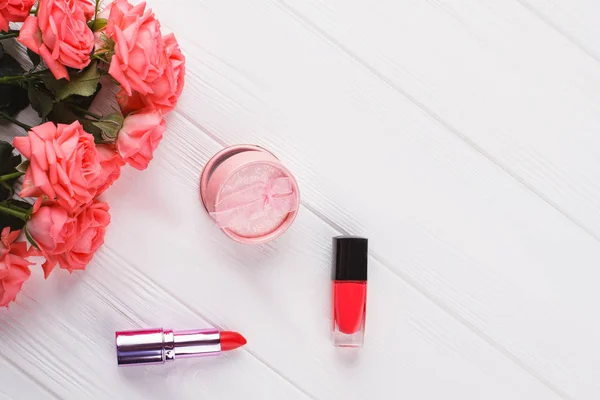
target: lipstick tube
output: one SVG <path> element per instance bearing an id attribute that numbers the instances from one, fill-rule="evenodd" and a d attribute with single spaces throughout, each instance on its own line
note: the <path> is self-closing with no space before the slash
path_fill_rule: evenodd
<path id="1" fill-rule="evenodd" d="M 245 339 L 239 334 L 235 332 L 221 332 L 213 328 L 207 329 L 176 331 L 157 328 L 155 329 L 137 330 L 116 332 L 115 339 L 118 365 L 160 364 L 180 358 L 211 356 L 220 355 L 222 351 L 232 350 L 246 343 Z"/>
<path id="2" fill-rule="evenodd" d="M 333 266 L 333 317 L 332 338 L 334 346 L 343 347 L 362 347 L 364 342 L 366 315 L 368 245 L 368 239 L 352 236 L 339 236 L 333 238 L 333 247 L 334 251 Z"/>

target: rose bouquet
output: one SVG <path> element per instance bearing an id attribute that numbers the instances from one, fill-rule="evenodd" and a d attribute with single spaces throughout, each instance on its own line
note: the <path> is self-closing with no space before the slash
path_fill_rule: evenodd
<path id="1" fill-rule="evenodd" d="M 15 137 L 12 144 L 0 140 L 0 306 L 8 306 L 30 275 L 31 256 L 44 256 L 42 267 L 46 278 L 56 266 L 71 271 L 84 269 L 104 240 L 105 230 L 110 221 L 109 206 L 98 198 L 120 175 L 121 168 L 126 164 L 142 171 L 148 166 L 165 130 L 164 115 L 174 108 L 183 88 L 186 61 L 173 34 L 163 35 L 159 22 L 145 4 L 132 5 L 125 0 L 115 0 L 102 9 L 98 1 L 84 0 L 0 0 L 0 119 L 25 129 L 24 135 Z M 115 105 L 112 112 L 102 116 L 89 110 L 101 89 L 112 85 L 119 89 L 111 91 Z M 30 59 L 22 65 L 4 50 L 2 43 L 6 40 L 16 41 Z M 18 120 L 18 113 L 29 106 L 38 113 L 40 124 L 32 127 Z"/>

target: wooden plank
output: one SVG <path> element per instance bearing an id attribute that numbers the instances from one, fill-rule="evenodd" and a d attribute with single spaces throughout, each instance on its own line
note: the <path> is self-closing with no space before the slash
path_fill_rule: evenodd
<path id="1" fill-rule="evenodd" d="M 367 348 L 355 353 L 332 348 L 330 341 L 330 238 L 338 232 L 305 208 L 290 232 L 273 245 L 250 247 L 235 245 L 216 228 L 197 201 L 197 178 L 202 165 L 221 147 L 185 120 L 175 115 L 169 119 L 169 132 L 149 169 L 143 173 L 128 169 L 107 195 L 113 219 L 107 235 L 107 244 L 84 273 L 57 271 L 45 282 L 38 272 L 9 311 L 0 311 L 1 353 L 54 389 L 61 398 L 145 398 L 157 396 L 182 399 L 204 397 L 233 398 L 330 398 L 367 399 L 395 397 L 436 398 L 449 394 L 468 399 L 560 398 L 524 371 L 514 367 L 514 363 L 411 287 L 376 260 L 371 258 Z M 188 327 L 209 324 L 242 331 L 249 340 L 246 350 L 217 359 L 186 360 L 166 366 L 117 369 L 114 357 L 113 332 L 118 329 L 155 326 Z"/>
<path id="2" fill-rule="evenodd" d="M 439 398 L 449 393 L 459 398 L 556 398 L 560 397 L 519 368 L 515 368 L 514 362 L 444 312 L 375 259 L 371 258 L 367 347 L 356 352 L 332 348 L 330 340 L 330 287 L 331 237 L 340 233 L 304 207 L 291 230 L 274 243 L 257 247 L 237 245 L 222 234 L 209 218 L 198 200 L 198 179 L 202 166 L 221 146 L 210 141 L 194 126 L 176 115 L 169 117 L 169 132 L 158 151 L 157 157 L 145 173 L 130 171 L 108 193 L 115 223 L 107 238 L 107 252 L 118 254 L 133 268 L 161 286 L 175 291 L 174 296 L 207 319 L 225 327 L 239 329 L 249 338 L 248 350 L 311 396 L 320 399 L 338 398 L 367 399 L 396 397 L 417 398 Z"/>
<path id="3" fill-rule="evenodd" d="M 0 382 L 0 399 L 4 400 L 19 399 L 34 399 L 38 400 L 57 399 L 58 397 L 35 381 L 33 377 L 17 367 L 9 360 L 0 355 L 0 369 L 1 373 Z"/>
<path id="4" fill-rule="evenodd" d="M 461 18 L 468 5 L 452 10 L 425 2 L 402 2 L 372 5 L 342 2 L 292 4 L 300 13 L 282 3 L 246 2 L 232 15 L 221 2 L 205 2 L 188 18 L 162 18 L 166 26 L 176 26 L 191 62 L 198 66 L 190 73 L 180 112 L 221 143 L 258 142 L 280 154 L 300 178 L 306 205 L 341 230 L 371 236 L 373 254 L 391 270 L 563 397 L 585 397 L 600 393 L 593 377 L 594 363 L 600 356 L 600 349 L 595 345 L 600 326 L 593 305 L 599 298 L 594 286 L 600 253 L 597 240 L 590 235 L 600 221 L 598 210 L 589 200 L 595 196 L 595 187 L 585 186 L 587 201 L 571 186 L 595 181 L 599 161 L 589 156 L 598 140 L 591 136 L 599 117 L 595 111 L 598 77 L 596 64 L 518 5 L 492 3 L 473 4 L 475 17 Z M 555 78 L 569 76 L 569 85 Z"/>
<path id="5" fill-rule="evenodd" d="M 573 0 L 568 2 L 557 0 L 518 0 L 520 4 L 527 8 L 534 14 L 558 32 L 564 36 L 573 44 L 593 58 L 600 61 L 600 45 L 597 40 L 600 30 L 597 23 L 600 18 L 600 8 L 598 2 L 591 0 Z"/>
<path id="6" fill-rule="evenodd" d="M 441 122 L 448 131 L 465 141 L 598 239 L 600 234 L 599 191 L 595 183 L 600 177 L 600 164 L 595 150 L 598 146 L 598 136 L 594 134 L 600 127 L 599 103 L 600 73 L 597 62 L 572 44 L 569 40 L 516 1 L 498 2 L 492 0 L 460 2 L 443 1 L 434 3 L 409 1 L 396 2 L 370 8 L 360 3 L 328 2 L 326 6 L 321 3 L 280 2 L 286 11 L 315 29 L 325 28 L 319 34 L 325 35 L 344 53 L 361 61 L 363 66 Z"/>
<path id="7" fill-rule="evenodd" d="M 136 399 L 161 398 L 191 399 L 204 398 L 267 398 L 272 395 L 278 398 L 305 399 L 310 398 L 246 351 L 233 352 L 217 358 L 186 360 L 166 365 L 124 368 L 117 368 L 114 344 L 114 332 L 118 330 L 161 326 L 179 329 L 210 326 L 208 322 L 136 271 L 131 269 L 109 251 L 103 251 L 98 255 L 85 273 L 75 273 L 71 276 L 64 271 L 57 271 L 46 282 L 39 273 L 26 284 L 25 290 L 11 306 L 10 311 L 0 310 L 0 353 L 21 369 L 27 371 L 61 398 L 119 398 Z M 7 386 L 17 398 L 28 398 L 23 387 L 14 387 L 2 369 L 0 388 Z"/>
<path id="8" fill-rule="evenodd" d="M 13 311 L 0 311 L 1 353 L 63 397 L 151 396 L 239 398 L 389 398 L 391 394 L 411 398 L 589 398 L 600 393 L 594 377 L 599 322 L 595 313 L 598 244 L 576 226 L 595 235 L 600 219 L 595 206 L 597 162 L 593 157 L 597 76 L 593 65 L 570 44 L 515 2 L 401 2 L 371 4 L 271 2 L 224 2 L 152 1 L 165 26 L 175 28 L 188 56 L 188 82 L 179 109 L 190 124 L 175 114 L 169 121 L 169 133 L 148 172 L 128 171 L 108 195 L 114 217 L 106 247 L 86 274 L 32 280 Z M 299 177 L 305 206 L 291 232 L 272 245 L 248 249 L 234 245 L 212 225 L 198 203 L 197 186 L 200 167 L 222 143 L 258 142 L 277 152 Z M 126 325 L 187 324 L 198 321 L 244 331 L 250 341 L 247 351 L 226 358 L 121 372 L 113 366 L 111 334 Z M 343 231 L 369 235 L 372 245 L 368 344 L 356 357 L 334 350 L 328 341 L 329 236 Z"/>

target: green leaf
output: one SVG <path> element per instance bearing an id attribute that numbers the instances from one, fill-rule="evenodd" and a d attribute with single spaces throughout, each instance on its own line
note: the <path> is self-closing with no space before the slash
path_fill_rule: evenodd
<path id="1" fill-rule="evenodd" d="M 55 123 L 70 124 L 78 120 L 82 125 L 85 131 L 93 135 L 96 142 L 97 141 L 102 140 L 102 130 L 94 126 L 92 121 L 82 118 L 79 116 L 63 102 L 58 102 L 60 103 L 56 103 L 52 111 L 48 116 L 48 120 Z"/>
<path id="2" fill-rule="evenodd" d="M 71 76 L 71 80 L 67 81 L 64 79 L 59 80 L 49 77 L 44 78 L 44 83 L 55 95 L 55 100 L 60 101 L 75 95 L 87 97 L 92 96 L 97 92 L 100 76 L 96 62 L 92 62 L 87 68 L 80 72 Z"/>
<path id="3" fill-rule="evenodd" d="M 5 52 L 0 59 L 0 76 L 4 77 L 5 76 L 15 76 L 22 75 L 25 71 L 20 65 L 17 60 L 10 55 Z"/>
<path id="4" fill-rule="evenodd" d="M 89 109 L 93 101 L 101 90 L 102 86 L 99 82 L 96 89 L 96 92 L 91 96 L 84 97 L 84 96 L 75 95 L 71 96 L 68 98 L 68 102 L 73 104 L 81 108 L 85 109 Z"/>
<path id="5" fill-rule="evenodd" d="M 53 109 L 48 116 L 48 120 L 53 122 L 56 124 L 62 123 L 63 124 L 70 124 L 78 119 L 78 116 L 74 112 L 70 110 L 62 103 L 57 103 Z"/>
<path id="6" fill-rule="evenodd" d="M 100 40 L 99 38 L 100 45 L 97 47 L 100 49 L 107 50 L 108 55 L 109 54 L 114 52 L 115 42 L 104 33 L 102 33 L 104 32 L 100 33 Z"/>
<path id="7" fill-rule="evenodd" d="M 64 86 L 68 84 L 68 82 L 64 79 L 57 80 L 54 76 L 43 76 L 41 79 L 44 85 L 47 89 L 53 93 L 57 93 L 55 92 L 60 89 Z"/>
<path id="8" fill-rule="evenodd" d="M 15 170 L 22 173 L 26 173 L 27 170 L 30 164 L 30 162 L 29 160 L 25 160 L 15 167 Z"/>
<path id="9" fill-rule="evenodd" d="M 59 123 L 66 124 L 70 124 L 78 119 L 79 117 L 75 112 L 68 108 L 64 102 L 60 102 L 55 104 L 52 110 L 48 116 L 48 120 L 53 122 L 57 124 Z"/>
<path id="10" fill-rule="evenodd" d="M 29 242 L 35 249 L 40 250 L 39 246 L 33 238 L 28 230 L 27 226 L 25 224 L 24 229 L 24 233 L 26 238 Z"/>
<path id="11" fill-rule="evenodd" d="M 14 194 L 14 189 L 10 185 L 5 182 L 0 182 L 0 194 L 1 198 L 5 200 L 8 199 L 12 198 Z"/>
<path id="12" fill-rule="evenodd" d="M 14 148 L 11 143 L 8 142 L 3 140 L 0 140 L 0 160 L 2 160 L 10 157 L 14 154 L 12 154 Z"/>
<path id="13" fill-rule="evenodd" d="M 4 141 L 0 141 L 0 175 L 4 175 L 16 172 L 16 167 L 21 163 L 22 159 L 19 154 L 13 154 L 14 148 L 9 142 Z"/>
<path id="14" fill-rule="evenodd" d="M 4 84 L 0 86 L 0 110 L 3 111 L 11 116 L 13 116 L 29 105 L 27 90 L 18 84 Z M 0 77 L 11 76 L 20 76 L 25 72 L 16 60 L 11 56 L 2 50 L 2 55 L 0 59 Z"/>
<path id="15" fill-rule="evenodd" d="M 116 138 L 123 125 L 124 117 L 120 112 L 116 112 L 102 117 L 102 119 L 92 124 L 102 130 L 103 138 L 106 140 L 114 141 Z"/>
<path id="16" fill-rule="evenodd" d="M 48 116 L 48 120 L 55 123 L 70 124 L 75 121 L 79 120 L 85 131 L 93 135 L 96 142 L 97 141 L 102 141 L 102 130 L 92 124 L 96 121 L 93 121 L 83 118 L 70 108 L 66 102 L 60 102 L 55 104 L 54 108 Z"/>
<path id="17" fill-rule="evenodd" d="M 38 114 L 40 118 L 45 119 L 52 110 L 54 106 L 54 102 L 52 97 L 49 93 L 45 92 L 45 89 L 39 88 L 34 84 L 30 84 L 28 90 L 28 97 L 32 107 Z"/>
<path id="18" fill-rule="evenodd" d="M 104 141 L 104 140 L 101 128 L 98 127 L 94 125 L 95 121 L 92 121 L 85 119 L 81 121 L 83 127 L 85 131 L 93 135 L 95 143 L 100 143 Z"/>
<path id="19" fill-rule="evenodd" d="M 32 204 L 29 203 L 25 201 L 16 199 L 9 199 L 8 202 L 9 206 L 13 208 L 21 209 L 23 209 L 19 211 L 31 211 L 33 207 Z"/>
<path id="20" fill-rule="evenodd" d="M 22 157 L 18 154 L 13 154 L 14 147 L 8 142 L 4 141 L 0 141 L 0 175 L 5 175 L 13 173 L 17 171 L 17 166 L 21 165 Z M 12 188 L 17 180 L 19 178 L 15 178 L 1 183 L 3 183 L 0 187 L 0 200 L 5 200 L 11 198 L 14 192 Z"/>
<path id="21" fill-rule="evenodd" d="M 34 69 L 39 65 L 41 61 L 41 57 L 36 53 L 32 51 L 32 50 L 28 48 L 27 50 L 27 54 L 33 65 L 33 69 Z"/>
<path id="22" fill-rule="evenodd" d="M 27 218 L 29 214 L 32 209 L 32 205 L 26 202 L 18 200 L 13 199 L 9 199 L 0 203 L 0 230 L 8 226 L 12 230 L 18 230 L 22 229 L 25 225 L 25 219 L 20 218 L 16 215 L 11 215 L 9 210 L 15 210 L 13 211 L 19 214 L 24 214 L 23 217 Z"/>
<path id="23" fill-rule="evenodd" d="M 10 227 L 11 231 L 18 230 L 22 229 L 25 225 L 25 221 L 15 216 L 6 214 L 1 212 L 0 213 L 0 230 L 6 227 Z"/>
<path id="24" fill-rule="evenodd" d="M 7 85 L 0 85 L 0 109 L 10 116 L 14 116 L 18 113 L 24 109 L 29 105 L 29 101 L 28 97 L 27 90 L 19 86 Z"/>

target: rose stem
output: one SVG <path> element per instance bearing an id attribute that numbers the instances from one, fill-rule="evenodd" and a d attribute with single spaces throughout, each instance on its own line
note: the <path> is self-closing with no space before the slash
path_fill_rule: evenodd
<path id="1" fill-rule="evenodd" d="M 72 103 L 69 103 L 71 107 L 72 108 L 77 111 L 79 111 L 94 118 L 99 120 L 102 119 L 102 116 L 89 111 L 76 105 Z"/>
<path id="2" fill-rule="evenodd" d="M 0 119 L 3 119 L 8 121 L 14 124 L 19 126 L 27 131 L 31 130 L 32 127 L 21 122 L 16 119 L 13 118 L 4 112 L 0 111 Z"/>
<path id="3" fill-rule="evenodd" d="M 25 173 L 18 171 L 16 172 L 0 176 L 0 182 L 5 182 L 15 178 L 17 178 L 25 174 Z"/>
<path id="4" fill-rule="evenodd" d="M 28 217 L 27 213 L 17 211 L 7 207 L 0 205 L 0 212 L 16 217 L 24 221 L 27 221 Z"/>
<path id="5" fill-rule="evenodd" d="M 19 33 L 19 31 L 17 30 L 11 30 L 9 31 L 0 33 L 0 40 L 4 39 L 15 38 L 13 37 L 18 37 Z"/>
<path id="6" fill-rule="evenodd" d="M 96 0 L 95 3 L 95 7 L 94 20 L 98 19 L 97 18 L 101 0 Z"/>

